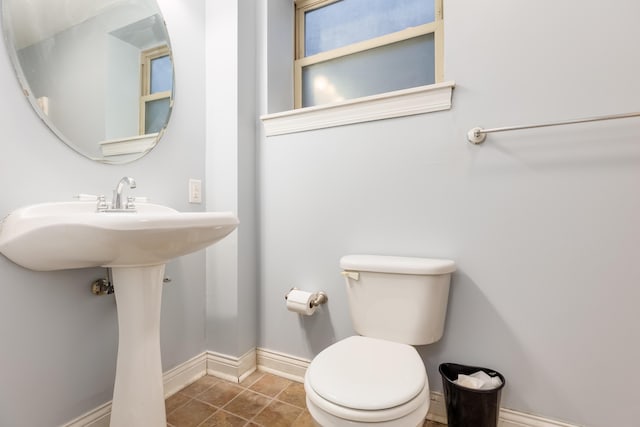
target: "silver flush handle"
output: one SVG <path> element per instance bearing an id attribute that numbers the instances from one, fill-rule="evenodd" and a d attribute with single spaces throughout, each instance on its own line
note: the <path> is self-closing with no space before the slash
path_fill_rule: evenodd
<path id="1" fill-rule="evenodd" d="M 347 271 L 342 271 L 341 274 L 347 278 L 349 278 L 357 281 L 358 279 L 359 281 L 359 272 Z"/>

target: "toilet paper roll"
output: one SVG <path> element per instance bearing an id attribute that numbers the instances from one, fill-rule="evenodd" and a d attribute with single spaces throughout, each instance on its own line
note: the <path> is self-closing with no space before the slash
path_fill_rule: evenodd
<path id="1" fill-rule="evenodd" d="M 292 312 L 298 313 L 304 315 L 312 315 L 316 311 L 317 307 L 311 304 L 315 297 L 314 293 L 293 289 L 287 294 L 286 305 L 287 309 Z"/>

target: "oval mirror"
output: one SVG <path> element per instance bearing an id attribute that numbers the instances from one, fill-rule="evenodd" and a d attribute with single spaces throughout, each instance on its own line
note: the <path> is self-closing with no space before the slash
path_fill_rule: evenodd
<path id="1" fill-rule="evenodd" d="M 140 158 L 155 146 L 161 137 L 169 120 L 173 103 L 174 89 L 173 64 L 169 38 L 161 12 L 155 0 L 2 0 L 2 20 L 7 48 L 23 90 L 38 115 L 60 139 L 72 148 L 90 159 L 106 163 L 125 163 Z"/>

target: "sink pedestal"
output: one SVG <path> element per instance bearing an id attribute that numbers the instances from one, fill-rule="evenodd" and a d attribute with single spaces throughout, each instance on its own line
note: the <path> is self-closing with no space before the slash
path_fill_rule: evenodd
<path id="1" fill-rule="evenodd" d="M 165 264 L 148 267 L 122 267 L 112 268 L 112 278 L 114 286 L 117 309 L 119 336 L 116 373 L 110 427 L 166 427 L 166 420 L 159 332 L 162 290 Z"/>

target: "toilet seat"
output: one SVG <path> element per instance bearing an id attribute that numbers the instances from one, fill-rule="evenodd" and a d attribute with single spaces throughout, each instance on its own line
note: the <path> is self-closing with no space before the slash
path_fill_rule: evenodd
<path id="1" fill-rule="evenodd" d="M 307 382 L 307 376 L 305 376 L 305 389 L 307 402 L 307 406 L 314 419 L 318 419 L 315 412 L 316 408 L 337 419 L 346 420 L 352 424 L 348 425 L 357 425 L 354 423 L 361 423 L 381 425 L 385 422 L 392 421 L 408 416 L 420 420 L 420 426 L 430 407 L 429 392 L 429 388 L 426 382 L 422 391 L 415 397 L 411 401 L 399 406 L 382 410 L 359 410 L 340 406 L 326 400 L 319 396 Z M 337 422 L 325 424 L 336 426 Z"/>
<path id="2" fill-rule="evenodd" d="M 423 362 L 415 349 L 409 345 L 367 337 L 354 336 L 345 339 L 323 350 L 311 363 L 305 376 L 305 388 L 307 392 L 307 398 L 323 411 L 343 419 L 362 422 L 380 422 L 400 418 L 415 411 L 426 403 L 428 409 L 429 395 L 428 382 Z"/>

